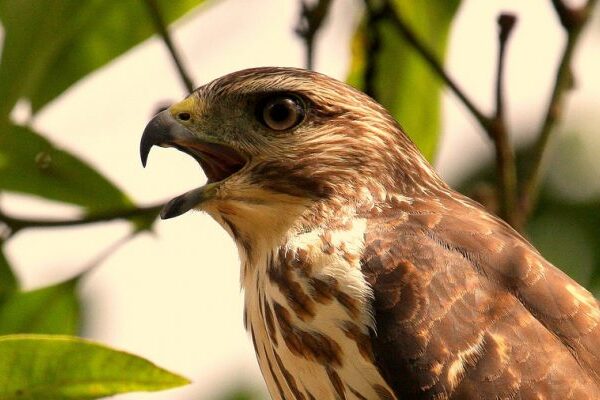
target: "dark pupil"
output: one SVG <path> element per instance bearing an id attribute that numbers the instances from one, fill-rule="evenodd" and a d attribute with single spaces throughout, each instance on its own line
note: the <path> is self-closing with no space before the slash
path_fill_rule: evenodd
<path id="1" fill-rule="evenodd" d="M 273 105 L 270 111 L 270 115 L 271 119 L 275 122 L 283 122 L 287 120 L 289 118 L 290 114 L 290 110 L 289 105 L 288 105 L 284 103 L 279 103 Z"/>

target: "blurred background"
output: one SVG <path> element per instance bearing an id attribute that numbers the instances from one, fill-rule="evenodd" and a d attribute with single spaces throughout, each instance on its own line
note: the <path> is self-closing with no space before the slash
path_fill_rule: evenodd
<path id="1" fill-rule="evenodd" d="M 0 259 L 0 301 L 9 281 L 22 292 L 47 288 L 32 318 L 46 319 L 45 333 L 75 333 L 141 356 L 193 380 L 193 385 L 160 393 L 137 393 L 116 397 L 131 400 L 267 398 L 252 348 L 243 328 L 237 249 L 224 231 L 206 215 L 193 211 L 171 221 L 155 221 L 157 205 L 198 185 L 206 179 L 193 159 L 173 150 L 153 150 L 146 170 L 141 167 L 138 152 L 139 139 L 146 123 L 159 108 L 183 98 L 188 92 L 143 0 L 93 2 L 0 0 L 3 51 L 0 63 L 0 112 L 4 113 L 0 134 L 0 235 L 3 255 Z M 314 39 L 313 69 L 369 90 L 391 110 L 448 182 L 495 209 L 494 151 L 491 142 L 469 112 L 389 26 L 382 26 L 374 37 L 361 0 L 332 0 Z M 518 20 L 507 46 L 505 81 L 507 125 L 524 171 L 548 104 L 566 37 L 550 1 L 439 1 L 432 7 L 420 2 L 397 1 L 399 7 L 463 90 L 486 113 L 493 111 L 498 42 L 497 16 L 502 12 L 512 12 Z M 553 130 L 543 166 L 544 176 L 539 202 L 524 231 L 545 256 L 598 295 L 600 288 L 600 111 L 600 14 L 596 8 L 583 32 L 573 58 L 574 89 L 565 96 L 564 116 Z M 258 0 L 185 1 L 148 2 L 157 5 L 165 23 L 175 21 L 168 29 L 183 66 L 196 87 L 238 69 L 260 66 L 307 67 L 306 41 L 299 32 L 309 24 L 300 1 Z M 36 330 L 12 324 L 15 316 L 3 311 L 0 303 L 0 334 Z M 379 49 L 374 76 L 368 74 L 369 53 Z M 60 226 L 62 221 L 83 220 L 75 226 Z"/>

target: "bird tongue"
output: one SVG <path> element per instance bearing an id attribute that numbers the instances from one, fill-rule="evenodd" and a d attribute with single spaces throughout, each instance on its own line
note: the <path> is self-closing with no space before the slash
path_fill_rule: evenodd
<path id="1" fill-rule="evenodd" d="M 164 205 L 160 213 L 161 219 L 167 219 L 179 216 L 185 213 L 199 204 L 204 199 L 206 190 L 206 185 L 198 188 L 194 189 L 174 198 Z"/>

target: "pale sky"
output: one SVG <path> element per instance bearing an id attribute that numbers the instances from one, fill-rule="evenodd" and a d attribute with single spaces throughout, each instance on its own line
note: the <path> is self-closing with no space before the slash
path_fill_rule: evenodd
<path id="1" fill-rule="evenodd" d="M 145 357 L 162 366 L 191 378 L 195 383 L 187 388 L 153 394 L 132 394 L 117 397 L 131 400 L 204 399 L 239 381 L 262 383 L 253 350 L 243 328 L 237 252 L 229 236 L 206 215 L 193 211 L 181 217 L 156 223 L 155 234 L 142 234 L 107 259 L 87 277 L 80 289 L 87 313 L 85 336 Z M 175 151 L 154 149 L 145 170 L 139 162 L 138 145 L 142 130 L 159 103 L 176 101 L 186 95 L 161 41 L 153 37 L 79 83 L 35 118 L 34 126 L 61 146 L 82 156 L 120 186 L 139 204 L 146 205 L 169 199 L 199 185 L 206 180 L 193 159 Z M 510 125 L 535 129 L 539 124 L 564 37 L 548 1 L 469 1 L 464 1 L 452 31 L 449 48 L 448 69 L 477 103 L 490 110 L 497 49 L 496 17 L 501 10 L 512 10 L 520 17 L 509 46 L 506 75 Z M 297 20 L 298 2 L 274 0 L 224 0 L 191 14 L 174 27 L 174 38 L 197 85 L 241 68 L 269 65 L 302 67 L 305 59 L 301 41 L 292 32 Z M 26 288 L 33 288 L 61 281 L 77 273 L 107 247 L 128 232 L 128 224 L 118 222 L 81 228 L 24 231 L 8 244 L 8 254 Z M 453 183 L 481 159 L 491 155 L 490 144 L 452 94 L 444 95 L 444 134 L 436 168 Z M 575 124 L 582 115 L 600 125 L 600 49 L 598 19 L 588 32 L 576 60 L 576 73 L 579 90 L 569 98 L 567 123 Z M 349 58 L 349 38 L 359 16 L 357 0 L 337 0 L 318 42 L 316 70 L 344 80 Z M 78 216 L 77 208 L 14 195 L 2 197 L 2 209 L 21 215 L 61 217 Z M 590 143 L 590 148 L 599 150 L 598 141 Z"/>

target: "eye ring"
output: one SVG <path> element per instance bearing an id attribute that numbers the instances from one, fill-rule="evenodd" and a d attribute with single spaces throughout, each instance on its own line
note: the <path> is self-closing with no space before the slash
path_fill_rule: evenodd
<path id="1" fill-rule="evenodd" d="M 276 95 L 263 102 L 259 111 L 259 116 L 262 123 L 270 129 L 276 131 L 281 131 L 288 130 L 300 124 L 304 120 L 305 112 L 302 102 L 297 97 L 289 95 Z"/>

